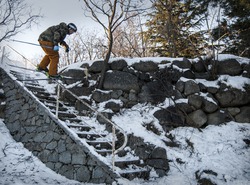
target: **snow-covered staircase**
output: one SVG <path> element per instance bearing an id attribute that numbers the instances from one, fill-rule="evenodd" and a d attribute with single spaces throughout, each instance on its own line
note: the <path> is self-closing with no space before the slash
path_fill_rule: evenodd
<path id="1" fill-rule="evenodd" d="M 88 123 L 88 117 L 80 115 L 77 110 L 75 110 L 74 106 L 67 102 L 59 101 L 58 114 L 57 116 L 60 120 L 65 122 L 69 129 L 77 134 L 79 138 L 83 140 L 91 147 L 100 155 L 106 157 L 112 164 L 112 131 L 108 131 L 102 124 L 98 123 L 94 124 Z M 131 180 L 137 177 L 147 179 L 149 178 L 150 168 L 137 156 L 131 151 L 125 147 L 124 149 L 116 154 L 114 164 L 114 170 L 122 176 L 130 180 Z M 14 69 L 9 72 L 16 77 L 40 102 L 44 104 L 51 113 L 56 114 L 57 96 L 55 93 L 50 93 L 42 86 L 40 84 L 38 80 L 35 80 L 27 74 L 26 74 Z M 117 129 L 115 142 L 117 147 L 122 146 L 121 142 L 123 139 L 122 137 L 120 141 L 121 134 Z"/>

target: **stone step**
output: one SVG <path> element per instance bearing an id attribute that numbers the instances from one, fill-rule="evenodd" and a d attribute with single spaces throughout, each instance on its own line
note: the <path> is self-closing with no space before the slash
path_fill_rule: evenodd
<path id="1" fill-rule="evenodd" d="M 32 81 L 26 81 L 25 84 L 25 86 L 38 86 L 36 87 L 40 86 L 39 83 Z"/>
<path id="2" fill-rule="evenodd" d="M 67 126 L 73 131 L 81 138 L 85 140 L 87 144 L 93 147 L 97 153 L 101 155 L 110 159 L 112 152 L 112 142 L 110 139 L 110 133 L 106 131 L 95 133 L 95 128 L 88 125 L 84 124 L 84 121 L 77 117 L 76 114 L 68 112 L 67 111 L 72 109 L 64 106 L 65 105 L 70 106 L 74 106 L 74 104 L 67 103 L 63 102 L 59 102 L 59 110 L 58 115 L 59 119 L 65 121 Z M 150 171 L 149 169 L 139 158 L 129 154 L 127 156 L 127 151 L 122 151 L 124 155 L 120 155 L 115 158 L 115 164 L 117 171 L 121 176 L 130 180 L 137 178 L 149 179 Z M 30 91 L 46 106 L 50 109 L 52 113 L 55 113 L 56 107 L 56 95 L 48 93 L 43 87 L 39 86 L 38 81 L 27 81 L 24 83 L 26 88 Z M 17 72 L 13 74 L 18 78 L 23 79 L 24 77 Z M 116 142 L 122 141 L 118 139 Z M 118 147 L 119 143 L 115 146 Z M 26 78 L 29 78 L 28 75 Z M 116 137 L 119 138 L 119 135 Z"/>
<path id="3" fill-rule="evenodd" d="M 128 179 L 129 180 L 133 180 L 134 178 L 138 178 L 147 179 L 148 181 L 150 174 L 150 169 L 149 169 L 145 167 L 139 167 L 134 165 L 129 168 L 119 170 L 119 174 L 123 177 Z"/>
<path id="4" fill-rule="evenodd" d="M 64 118 L 75 118 L 78 117 L 74 114 L 62 111 L 58 111 L 58 117 L 59 119 Z M 55 114 L 57 112 L 55 110 L 51 110 L 51 112 Z"/>
<path id="5" fill-rule="evenodd" d="M 82 122 L 82 120 L 78 118 L 62 118 L 64 117 L 60 118 L 62 121 L 68 121 L 72 123 L 78 123 Z"/>
<path id="6" fill-rule="evenodd" d="M 33 86 L 32 84 L 32 86 L 27 84 L 27 85 L 24 86 L 29 90 L 33 92 L 35 91 L 36 92 L 45 92 L 45 89 L 43 87 L 37 86 Z"/>
<path id="7" fill-rule="evenodd" d="M 46 105 L 46 107 L 47 107 L 52 111 L 56 111 L 56 106 L 52 105 Z M 64 112 L 68 110 L 69 109 L 65 107 L 59 106 L 59 111 L 60 111 Z"/>
<path id="8" fill-rule="evenodd" d="M 32 91 L 34 95 L 38 97 L 39 96 L 43 97 L 47 97 L 51 96 L 51 94 L 47 92 L 44 91 L 40 92 Z"/>
<path id="9" fill-rule="evenodd" d="M 76 135 L 77 133 L 79 137 L 82 138 L 89 140 L 96 140 L 97 138 L 101 138 L 107 136 L 107 134 L 103 133 L 96 133 L 92 131 L 91 132 L 81 131 L 76 131 Z"/>
<path id="10" fill-rule="evenodd" d="M 112 154 L 112 150 L 102 149 L 99 150 L 99 149 L 94 150 L 99 154 L 105 157 L 106 156 Z"/>
<path id="11" fill-rule="evenodd" d="M 57 101 L 55 97 L 45 95 L 37 93 L 33 95 L 35 95 L 39 100 L 46 100 L 55 101 L 56 102 Z"/>
<path id="12" fill-rule="evenodd" d="M 92 146 L 98 150 L 106 149 L 108 150 L 112 150 L 112 141 L 98 140 L 90 140 L 86 141 L 88 144 Z"/>
<path id="13" fill-rule="evenodd" d="M 49 106 L 47 105 L 52 106 L 56 107 L 56 101 L 43 99 L 40 99 L 38 100 L 44 104 L 46 105 L 44 106 Z M 59 103 L 59 106 L 62 107 L 63 107 L 63 105 L 60 101 Z"/>
<path id="14" fill-rule="evenodd" d="M 115 160 L 115 166 L 116 166 L 122 169 L 128 168 L 130 165 L 134 165 L 142 167 L 144 166 L 143 162 L 142 164 L 140 159 L 133 158 L 135 159 L 121 159 Z"/>
<path id="15" fill-rule="evenodd" d="M 17 79 L 22 80 L 27 79 L 31 79 L 29 74 L 22 73 L 12 70 L 10 70 L 10 73 L 14 75 Z"/>
<path id="16" fill-rule="evenodd" d="M 66 123 L 67 126 L 73 130 L 80 131 L 90 131 L 90 130 L 94 128 L 87 125 L 80 124 L 70 123 Z"/>

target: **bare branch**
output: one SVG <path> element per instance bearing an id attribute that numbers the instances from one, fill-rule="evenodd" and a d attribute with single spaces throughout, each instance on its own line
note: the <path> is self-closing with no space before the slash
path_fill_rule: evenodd
<path id="1" fill-rule="evenodd" d="M 141 13 L 143 9 L 139 9 L 143 6 L 143 2 L 138 0 L 107 0 L 103 1 L 95 0 L 83 0 L 85 4 L 86 8 L 86 12 L 90 12 L 92 16 L 93 20 L 94 20 L 100 24 L 104 29 L 108 40 L 108 46 L 106 55 L 104 59 L 104 64 L 106 65 L 108 62 L 112 52 L 113 42 L 114 39 L 113 36 L 114 31 L 125 21 Z M 106 68 L 104 65 L 102 73 L 101 71 L 101 77 L 99 85 L 98 84 L 99 88 L 103 88 L 102 87 Z M 101 20 L 105 17 L 107 21 L 105 24 L 103 20 Z M 129 12 L 138 12 L 134 14 L 129 14 Z"/>
<path id="2" fill-rule="evenodd" d="M 38 14 L 33 15 L 32 12 L 32 8 L 26 8 L 29 6 L 26 4 L 22 2 L 24 1 L 20 0 L 14 0 L 16 1 L 10 0 L 1 0 L 0 3 L 0 10 L 1 8 L 0 15 L 0 25 L 1 29 L 0 38 L 0 43 L 4 40 L 8 39 L 16 35 L 25 29 L 30 28 L 33 23 L 36 23 L 36 20 L 41 16 Z"/>

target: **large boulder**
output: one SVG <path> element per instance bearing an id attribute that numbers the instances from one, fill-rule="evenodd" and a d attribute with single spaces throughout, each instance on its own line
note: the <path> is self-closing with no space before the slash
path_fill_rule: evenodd
<path id="1" fill-rule="evenodd" d="M 231 88 L 231 89 L 224 90 L 220 90 L 215 94 L 215 98 L 218 100 L 221 107 L 233 107 L 242 106 L 246 105 L 250 103 L 250 95 L 249 97 L 250 92 L 246 91 L 242 91 L 238 89 Z"/>
<path id="2" fill-rule="evenodd" d="M 125 60 L 121 59 L 122 60 L 117 60 L 113 61 L 110 65 L 110 68 L 113 70 L 118 70 L 122 71 L 124 68 L 128 66 L 127 62 Z"/>
<path id="3" fill-rule="evenodd" d="M 166 132 L 172 129 L 173 128 L 181 126 L 185 126 L 185 122 L 183 114 L 175 107 L 172 106 L 165 109 L 162 109 L 157 111 L 153 114 L 159 121 L 163 128 Z"/>
<path id="4" fill-rule="evenodd" d="M 64 76 L 68 76 L 74 78 L 81 79 L 82 77 L 82 79 L 86 76 L 83 68 L 78 68 L 80 69 L 67 69 L 62 72 L 62 73 Z"/>
<path id="5" fill-rule="evenodd" d="M 88 69 L 90 73 L 100 73 L 105 66 L 107 67 L 107 65 L 105 65 L 104 61 L 97 61 L 93 62 L 93 64 L 88 68 L 90 69 Z"/>
<path id="6" fill-rule="evenodd" d="M 162 83 L 161 83 L 158 81 L 153 81 L 148 83 L 142 87 L 141 92 L 139 95 L 139 101 L 142 103 L 148 102 L 155 103 L 163 102 L 166 98 L 166 97 L 170 97 L 173 93 L 173 88 L 171 87 L 167 87 L 167 83 L 165 87 Z"/>
<path id="7" fill-rule="evenodd" d="M 103 87 L 107 90 L 120 90 L 128 92 L 131 90 L 135 90 L 137 92 L 140 90 L 137 77 L 129 73 L 120 71 L 108 71 L 107 73 L 106 71 Z"/>
<path id="8" fill-rule="evenodd" d="M 191 63 L 188 59 L 184 58 L 184 59 L 180 61 L 181 60 L 174 60 L 172 63 L 172 65 L 178 66 L 179 68 L 184 69 L 190 69 L 191 67 Z"/>
<path id="9" fill-rule="evenodd" d="M 141 61 L 138 63 L 136 63 L 131 66 L 136 70 L 143 72 L 154 72 L 158 70 L 158 65 L 155 63 L 151 61 Z"/>
<path id="10" fill-rule="evenodd" d="M 204 61 L 202 60 L 198 60 L 200 61 L 194 62 L 192 64 L 192 68 L 194 72 L 201 73 L 205 73 L 206 71 L 206 65 Z"/>
<path id="11" fill-rule="evenodd" d="M 218 63 L 218 74 L 225 74 L 234 76 L 239 75 L 242 73 L 242 69 L 240 63 L 235 59 L 226 59 L 228 60 L 220 61 Z"/>

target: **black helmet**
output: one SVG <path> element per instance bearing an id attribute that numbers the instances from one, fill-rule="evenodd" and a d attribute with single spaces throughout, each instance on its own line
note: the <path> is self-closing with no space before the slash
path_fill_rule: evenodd
<path id="1" fill-rule="evenodd" d="M 69 23 L 68 26 L 68 28 L 74 30 L 76 33 L 77 29 L 77 28 L 75 24 L 71 23 Z"/>

